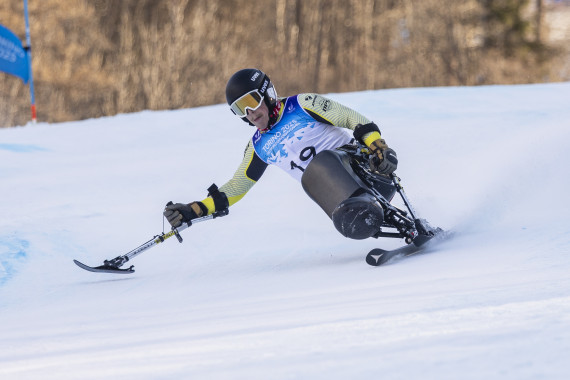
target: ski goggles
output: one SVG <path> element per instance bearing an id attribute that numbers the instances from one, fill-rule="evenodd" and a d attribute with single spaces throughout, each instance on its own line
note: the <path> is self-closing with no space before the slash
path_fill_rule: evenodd
<path id="1" fill-rule="evenodd" d="M 247 109 L 254 111 L 260 107 L 264 98 L 258 90 L 252 90 L 234 101 L 230 106 L 231 110 L 239 117 L 243 117 L 247 116 Z"/>

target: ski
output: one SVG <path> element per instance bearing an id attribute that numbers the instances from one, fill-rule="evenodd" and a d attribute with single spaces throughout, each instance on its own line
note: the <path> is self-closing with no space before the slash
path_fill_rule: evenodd
<path id="1" fill-rule="evenodd" d="M 136 248 L 125 254 L 121 255 L 109 260 L 104 260 L 103 265 L 94 267 L 86 265 L 74 259 L 74 263 L 79 267 L 87 271 L 99 273 L 129 274 L 135 272 L 134 266 L 124 269 L 120 269 L 125 263 L 152 247 L 161 243 L 174 235 L 181 244 L 183 241 L 180 232 L 196 223 L 227 215 L 228 211 L 227 199 L 224 208 L 209 215 L 193 219 L 188 221 L 166 233 L 164 231 L 161 235 L 156 235 L 151 239 Z M 220 193 L 216 185 L 214 184 L 208 188 L 208 194 L 218 198 Z M 167 205 L 173 204 L 170 201 Z"/>
<path id="2" fill-rule="evenodd" d="M 395 258 L 401 258 L 410 256 L 426 250 L 431 247 L 437 242 L 441 241 L 451 236 L 451 232 L 444 231 L 438 228 L 435 232 L 435 234 L 427 239 L 421 235 L 419 236 L 424 238 L 418 242 L 414 241 L 414 243 L 391 250 L 386 250 L 379 248 L 372 249 L 366 256 L 366 262 L 372 266 L 380 266 Z"/>
<path id="3" fill-rule="evenodd" d="M 126 262 L 143 252 L 152 247 L 163 242 L 167 239 L 175 235 L 180 242 L 183 242 L 179 232 L 188 227 L 190 225 L 184 224 L 183 225 L 167 233 L 163 233 L 155 236 L 151 239 L 143 244 L 124 255 L 118 256 L 110 260 L 104 260 L 103 265 L 93 267 L 82 263 L 77 260 L 73 260 L 76 265 L 85 270 L 98 273 L 106 273 L 125 274 L 134 273 L 134 265 L 126 269 L 120 269 Z"/>
<path id="4" fill-rule="evenodd" d="M 104 273 L 108 273 L 127 274 L 134 273 L 134 266 L 130 266 L 129 268 L 125 269 L 121 269 L 118 267 L 111 265 L 106 261 L 103 265 L 96 267 L 92 267 L 84 264 L 74 259 L 74 263 L 81 268 L 88 271 L 93 272 Z"/>

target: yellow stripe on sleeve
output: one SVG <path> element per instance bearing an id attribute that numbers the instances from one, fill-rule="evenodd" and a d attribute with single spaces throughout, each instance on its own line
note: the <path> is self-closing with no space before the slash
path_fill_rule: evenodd
<path id="1" fill-rule="evenodd" d="M 231 179 L 218 189 L 225 194 L 228 200 L 229 206 L 231 206 L 243 198 L 246 194 L 256 182 L 247 176 L 247 171 L 251 163 L 254 152 L 253 146 L 250 141 L 246 149 L 243 160 Z M 208 214 L 212 214 L 215 210 L 214 200 L 210 197 L 206 197 L 202 202 L 208 208 Z"/>
<path id="2" fill-rule="evenodd" d="M 366 146 L 370 147 L 370 144 L 374 141 L 382 138 L 379 132 L 375 131 L 367 133 L 363 136 L 363 140 L 366 145 Z"/>

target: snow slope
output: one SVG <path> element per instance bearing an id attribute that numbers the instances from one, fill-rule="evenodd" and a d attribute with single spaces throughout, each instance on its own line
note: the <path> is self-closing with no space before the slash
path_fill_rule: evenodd
<path id="1" fill-rule="evenodd" d="M 148 112 L 60 124 L 47 124 L 0 130 L 0 203 L 0 379 L 431 379 L 570 379 L 570 241 L 569 202 L 570 83 L 537 85 L 389 90 L 329 95 L 375 120 L 400 158 L 398 173 L 416 210 L 433 224 L 456 231 L 455 239 L 441 245 L 437 251 L 378 268 L 365 265 L 364 256 L 373 246 L 394 247 L 400 242 L 375 240 L 351 241 L 339 235 L 323 212 L 305 196 L 301 186 L 276 168 L 270 168 L 248 195 L 231 209 L 228 217 L 198 224 L 183 232 L 184 244 L 171 239 L 132 260 L 137 272 L 131 275 L 93 274 L 75 267 L 72 258 L 93 265 L 125 253 L 163 231 L 162 209 L 167 201 L 201 200 L 212 181 L 221 186 L 234 173 L 252 129 L 237 119 L 222 105 L 167 112 Z"/>

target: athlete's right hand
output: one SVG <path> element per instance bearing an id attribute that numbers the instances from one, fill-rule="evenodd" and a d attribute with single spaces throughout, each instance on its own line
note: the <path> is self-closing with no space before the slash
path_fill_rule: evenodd
<path id="1" fill-rule="evenodd" d="M 180 226 L 184 223 L 187 223 L 192 220 L 207 214 L 208 211 L 205 205 L 201 202 L 192 202 L 188 204 L 178 203 L 174 204 L 170 201 L 166 206 L 163 214 L 171 225 L 172 227 L 176 228 Z"/>

